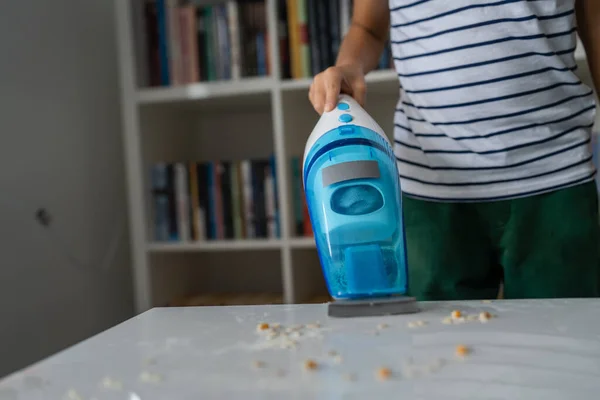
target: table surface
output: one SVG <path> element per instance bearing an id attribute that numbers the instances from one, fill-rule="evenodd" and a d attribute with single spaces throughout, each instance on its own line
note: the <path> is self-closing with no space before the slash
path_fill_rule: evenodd
<path id="1" fill-rule="evenodd" d="M 89 400 L 118 399 L 134 400 L 181 399 L 335 399 L 400 397 L 408 399 L 597 399 L 600 391 L 600 299 L 446 302 L 420 303 L 421 313 L 410 315 L 340 319 L 327 318 L 326 305 L 297 305 L 153 309 L 0 381 L 0 400 L 47 399 Z M 381 381 L 376 372 L 382 367 L 390 368 L 391 377 Z M 259 333 L 256 325 L 263 323 L 275 324 L 276 328 Z M 460 358 L 456 353 L 456 346 L 466 345 L 470 353 Z M 476 318 L 485 310 L 494 316 L 485 323 Z M 316 362 L 316 370 L 305 370 L 305 362 L 310 359 Z M 453 310 L 461 310 L 462 318 L 449 319 Z"/>

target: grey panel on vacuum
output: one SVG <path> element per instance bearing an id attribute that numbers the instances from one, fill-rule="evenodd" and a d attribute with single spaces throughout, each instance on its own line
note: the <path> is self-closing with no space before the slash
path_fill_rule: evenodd
<path id="1" fill-rule="evenodd" d="M 324 168 L 322 172 L 322 178 L 323 186 L 328 186 L 332 184 L 354 179 L 367 178 L 379 178 L 380 174 L 379 167 L 377 161 L 371 160 L 366 160 L 362 161 L 354 161 L 344 162 Z"/>

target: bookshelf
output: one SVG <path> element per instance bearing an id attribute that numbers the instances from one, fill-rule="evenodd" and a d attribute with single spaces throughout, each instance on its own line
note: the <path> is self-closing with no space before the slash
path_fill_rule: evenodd
<path id="1" fill-rule="evenodd" d="M 269 73 L 262 76 L 238 76 L 225 79 L 204 80 L 168 85 L 150 85 L 146 62 L 148 55 L 141 51 L 147 39 L 141 27 L 145 0 L 115 0 L 122 97 L 121 101 L 132 257 L 137 310 L 141 312 L 153 307 L 169 304 L 185 296 L 249 293 L 270 295 L 287 303 L 304 302 L 327 295 L 312 237 L 298 234 L 296 225 L 295 202 L 299 200 L 295 191 L 291 161 L 303 153 L 305 141 L 318 119 L 306 96 L 311 80 L 309 71 L 291 78 L 282 65 L 279 38 L 274 35 L 266 35 L 263 42 L 266 47 Z M 275 168 L 274 181 L 278 234 L 273 237 L 224 237 L 201 240 L 156 240 L 153 195 L 152 167 L 160 163 L 195 162 L 201 164 L 223 159 L 236 163 L 245 160 L 273 158 Z M 367 110 L 390 135 L 393 131 L 393 112 L 397 101 L 398 85 L 396 73 L 384 67 L 367 75 L 368 93 Z M 280 25 L 282 0 L 264 0 L 264 27 L 267 32 L 276 32 Z M 197 0 L 192 3 L 199 7 L 227 2 Z"/>

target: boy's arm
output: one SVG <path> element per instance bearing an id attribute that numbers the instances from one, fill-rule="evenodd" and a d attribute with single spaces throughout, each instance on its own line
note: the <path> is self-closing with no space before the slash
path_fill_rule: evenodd
<path id="1" fill-rule="evenodd" d="M 383 51 L 388 36 L 390 20 L 390 12 L 387 0 L 355 0 L 353 8 L 353 17 L 348 31 L 341 45 L 336 62 L 336 66 L 359 63 L 365 75 L 376 67 Z"/>
<path id="2" fill-rule="evenodd" d="M 578 33 L 584 48 L 586 52 L 588 64 L 597 94 L 600 96 L 600 0 L 576 0 L 576 15 L 578 27 Z"/>

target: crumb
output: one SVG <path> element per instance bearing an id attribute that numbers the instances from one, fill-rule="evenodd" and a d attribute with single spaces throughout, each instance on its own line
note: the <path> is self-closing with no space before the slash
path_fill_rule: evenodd
<path id="1" fill-rule="evenodd" d="M 424 326 L 425 326 L 429 323 L 426 321 L 419 320 L 418 322 L 417 320 L 417 325 L 421 327 Z"/>
<path id="2" fill-rule="evenodd" d="M 318 323 L 311 323 L 313 324 L 308 324 L 306 327 L 310 329 L 315 329 L 320 328 L 320 324 Z"/>
<path id="3" fill-rule="evenodd" d="M 385 323 L 382 323 L 378 325 L 377 328 L 378 329 L 380 329 L 378 330 L 384 329 L 389 327 L 389 325 Z"/>
<path id="4" fill-rule="evenodd" d="M 123 384 L 119 381 L 112 379 L 109 377 L 105 377 L 102 382 L 102 386 L 105 388 L 115 390 L 120 390 L 123 388 Z"/>
<path id="5" fill-rule="evenodd" d="M 280 328 L 281 326 L 281 324 L 279 323 L 273 323 L 272 325 L 271 323 L 271 328 L 275 329 L 276 330 Z"/>
<path id="6" fill-rule="evenodd" d="M 453 322 L 451 317 L 447 317 L 442 320 L 443 325 L 444 324 L 452 324 Z"/>
<path id="7" fill-rule="evenodd" d="M 328 355 L 332 357 L 334 357 L 338 355 L 338 353 L 336 351 L 332 350 L 328 352 Z"/>
<path id="8" fill-rule="evenodd" d="M 343 357 L 340 355 L 335 355 L 333 358 L 334 362 L 337 364 L 341 364 L 343 361 Z"/>
<path id="9" fill-rule="evenodd" d="M 263 332 L 269 329 L 269 324 L 267 323 L 259 323 L 256 328 L 258 332 Z"/>
<path id="10" fill-rule="evenodd" d="M 301 337 L 302 335 L 303 334 L 299 331 L 294 331 L 290 333 L 290 338 L 295 339 L 297 339 Z"/>
<path id="11" fill-rule="evenodd" d="M 384 367 L 380 367 L 376 372 L 376 375 L 379 380 L 386 380 L 390 378 L 392 374 L 391 370 L 388 368 Z"/>
<path id="12" fill-rule="evenodd" d="M 452 311 L 451 316 L 453 319 L 457 319 L 461 317 L 462 315 L 463 314 L 459 311 L 457 310 L 453 310 L 455 311 Z"/>
<path id="13" fill-rule="evenodd" d="M 463 357 L 469 354 L 470 353 L 470 349 L 467 346 L 463 345 L 458 345 L 456 348 L 456 355 L 460 357 Z"/>
<path id="14" fill-rule="evenodd" d="M 83 400 L 83 398 L 76 390 L 72 389 L 70 389 L 67 393 L 65 398 L 68 400 Z"/>
<path id="15" fill-rule="evenodd" d="M 258 369 L 266 367 L 266 363 L 264 361 L 256 360 L 252 364 L 254 368 L 258 368 Z"/>
<path id="16" fill-rule="evenodd" d="M 270 332 L 267 336 L 267 340 L 272 340 L 278 337 L 280 335 L 276 332 Z"/>
<path id="17" fill-rule="evenodd" d="M 352 382 L 357 380 L 357 378 L 356 374 L 352 373 L 348 373 L 343 375 L 344 380 Z"/>
<path id="18" fill-rule="evenodd" d="M 415 322 L 411 321 L 409 322 L 407 323 L 409 324 L 407 324 L 409 328 L 416 328 L 417 326 Z"/>
<path id="19" fill-rule="evenodd" d="M 316 370 L 318 367 L 318 363 L 317 365 L 316 361 L 309 359 L 304 362 L 304 369 L 307 370 Z"/>
<path id="20" fill-rule="evenodd" d="M 487 322 L 492 317 L 490 313 L 488 312 L 481 312 L 479 315 L 479 320 L 483 323 Z"/>
<path id="21" fill-rule="evenodd" d="M 426 323 L 428 322 L 419 320 L 420 321 L 412 321 L 408 323 L 408 327 L 411 328 L 422 327 L 428 324 Z"/>
<path id="22" fill-rule="evenodd" d="M 493 302 L 490 300 L 482 300 L 482 303 L 487 304 L 489 304 Z"/>
<path id="23" fill-rule="evenodd" d="M 139 377 L 141 381 L 148 383 L 158 383 L 162 381 L 163 379 L 161 375 L 159 374 L 147 372 L 142 372 Z"/>

